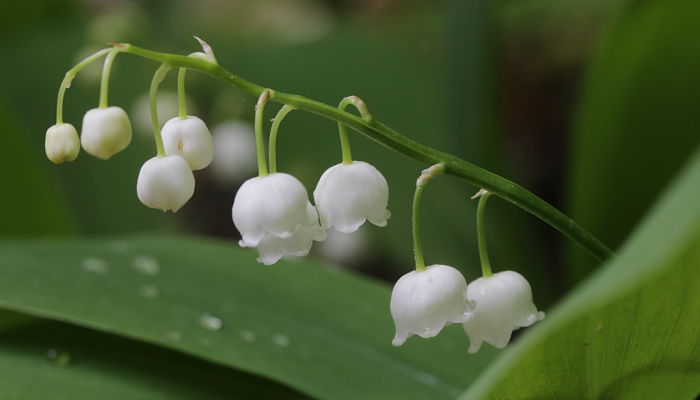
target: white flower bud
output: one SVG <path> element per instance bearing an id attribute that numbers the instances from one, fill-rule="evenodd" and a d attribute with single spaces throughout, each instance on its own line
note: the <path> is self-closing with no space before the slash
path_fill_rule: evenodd
<path id="1" fill-rule="evenodd" d="M 156 156 L 145 162 L 140 171 L 137 182 L 137 194 L 140 201 L 146 206 L 166 211 L 170 210 L 176 212 L 190 199 L 194 192 L 195 180 L 192 172 L 187 163 L 182 157 L 175 155 L 168 156 Z"/>
<path id="2" fill-rule="evenodd" d="M 355 231 L 367 220 L 378 226 L 385 226 L 391 213 L 387 210 L 388 196 L 388 185 L 382 174 L 375 167 L 365 162 L 353 160 L 352 164 L 338 164 L 331 167 L 323 173 L 314 192 L 314 198 L 319 214 L 321 224 L 324 229 L 334 228 L 340 232 L 349 233 Z"/>
<path id="3" fill-rule="evenodd" d="M 431 265 L 424 270 L 410 272 L 402 276 L 393 287 L 390 305 L 391 312 L 396 328 L 396 333 L 392 342 L 393 346 L 400 346 L 409 337 L 413 334 L 426 338 L 435 337 L 448 323 L 463 323 L 471 316 L 470 305 L 467 299 L 467 284 L 462 274 L 455 268 L 444 265 Z"/>
<path id="4" fill-rule="evenodd" d="M 253 175 L 256 168 L 256 153 L 253 127 L 248 123 L 241 121 L 229 121 L 216 126 L 212 131 L 213 139 L 214 155 L 212 163 L 208 170 L 212 173 L 214 178 L 222 185 L 229 185 L 235 182 L 238 182 Z"/>
<path id="5" fill-rule="evenodd" d="M 171 155 L 178 155 L 184 158 L 187 162 L 192 170 L 197 170 L 202 169 L 208 166 L 212 160 L 213 154 L 212 137 L 205 123 L 199 118 L 195 116 L 189 116 L 183 119 L 178 117 L 170 119 L 163 127 L 161 133 L 166 154 Z"/>
<path id="6" fill-rule="evenodd" d="M 81 136 L 81 143 L 86 152 L 94 156 L 105 160 L 124 149 L 129 145 L 132 135 L 131 125 L 128 117 L 125 111 L 121 107 L 111 106 L 113 107 L 91 109 L 84 115 Z"/>
<path id="7" fill-rule="evenodd" d="M 236 194 L 232 210 L 233 222 L 243 237 L 239 243 L 241 247 L 257 247 L 260 255 L 259 261 L 267 265 L 273 264 L 286 254 L 301 256 L 308 254 L 313 240 L 319 241 L 325 239 L 325 232 L 319 225 L 316 209 L 310 203 L 304 186 L 293 176 L 282 173 L 274 173 L 266 176 L 251 178 L 242 185 Z"/>
<path id="8" fill-rule="evenodd" d="M 74 126 L 68 123 L 61 123 L 50 127 L 46 132 L 45 143 L 45 151 L 47 156 L 53 163 L 58 164 L 68 161 L 72 161 L 76 159 L 79 153 L 80 147 L 80 140 L 77 132 Z"/>
<path id="9" fill-rule="evenodd" d="M 463 324 L 464 329 L 470 340 L 469 352 L 474 353 L 479 350 L 483 341 L 488 343 L 499 349 L 503 348 L 509 343 L 512 331 L 521 327 L 527 327 L 544 318 L 544 312 L 538 311 L 533 302 L 530 285 L 523 276 L 513 271 L 503 271 L 488 277 L 482 277 L 469 284 L 467 290 L 467 298 L 475 303 L 475 308 L 470 318 Z"/>

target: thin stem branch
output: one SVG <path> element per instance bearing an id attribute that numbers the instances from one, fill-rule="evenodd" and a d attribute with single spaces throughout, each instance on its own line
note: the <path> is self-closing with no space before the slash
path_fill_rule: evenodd
<path id="1" fill-rule="evenodd" d="M 264 109 L 267 102 L 272 96 L 272 91 L 268 89 L 264 89 L 259 96 L 258 101 L 255 107 L 255 130 L 256 148 L 258 168 L 258 174 L 261 178 L 268 175 L 267 164 L 265 158 L 265 154 L 263 130 L 263 123 Z"/>
<path id="2" fill-rule="evenodd" d="M 423 170 L 416 182 L 416 188 L 413 200 L 412 215 L 412 230 L 414 250 L 415 267 L 416 271 L 421 271 L 426 269 L 423 253 L 420 223 L 420 207 L 423 191 L 428 182 L 434 178 L 444 173 L 445 169 L 445 165 L 440 163 Z"/>
<path id="3" fill-rule="evenodd" d="M 164 156 L 165 152 L 161 132 L 157 107 L 157 93 L 159 85 L 172 67 L 164 62 L 155 72 L 150 87 L 149 95 L 150 105 L 150 114 L 152 127 L 158 156 Z"/>
<path id="4" fill-rule="evenodd" d="M 110 80 L 111 69 L 113 62 L 116 56 L 119 52 L 117 48 L 112 48 L 109 52 L 106 57 L 104 62 L 103 67 L 101 78 L 101 82 L 99 100 L 99 108 L 107 108 L 108 106 L 109 78 Z"/>
<path id="5" fill-rule="evenodd" d="M 56 113 L 56 124 L 63 124 L 63 103 L 66 89 L 70 87 L 72 81 L 76 74 L 86 66 L 113 50 L 113 48 L 104 48 L 85 58 L 68 71 L 66 73 L 59 88 L 57 100 Z"/>
<path id="6" fill-rule="evenodd" d="M 269 139 L 269 172 L 273 173 L 277 172 L 276 147 L 278 130 L 281 123 L 288 113 L 294 110 L 295 108 L 288 105 L 284 105 L 278 112 L 275 117 L 272 123 Z"/>
<path id="7" fill-rule="evenodd" d="M 414 194 L 412 210 L 412 230 L 414 254 L 415 266 L 415 271 L 421 271 L 426 269 L 423 252 L 420 219 L 420 206 L 422 198 L 422 195 L 425 185 L 416 185 L 416 189 Z"/>
<path id="8" fill-rule="evenodd" d="M 342 99 L 338 107 L 339 111 L 344 111 L 348 105 L 353 105 L 360 113 L 362 119 L 369 123 L 372 119 L 372 117 L 368 110 L 364 101 L 356 96 L 349 96 Z M 338 122 L 338 129 L 340 138 L 343 164 L 351 164 L 353 160 L 352 161 L 351 149 L 345 124 Z"/>
<path id="9" fill-rule="evenodd" d="M 178 72 L 178 103 L 179 119 L 186 119 L 188 115 L 187 110 L 186 99 L 185 80 L 187 68 L 181 67 Z"/>
<path id="10" fill-rule="evenodd" d="M 381 144 L 410 158 L 429 165 L 440 163 L 445 164 L 445 172 L 458 177 L 477 187 L 482 188 L 508 201 L 539 218 L 561 232 L 601 261 L 611 257 L 614 253 L 593 235 L 559 210 L 521 186 L 500 176 L 450 154 L 439 151 L 414 141 L 374 119 L 366 121 L 361 118 L 331 106 L 299 95 L 275 92 L 273 100 L 344 124 Z M 259 96 L 266 88 L 236 76 L 216 63 L 190 57 L 152 51 L 128 44 L 116 44 L 120 51 L 156 61 L 200 71 L 234 86 L 254 96 Z"/>
<path id="11" fill-rule="evenodd" d="M 476 222 L 477 228 L 477 234 L 479 254 L 480 258 L 483 277 L 488 277 L 492 275 L 491 265 L 488 253 L 487 243 L 484 220 L 485 210 L 488 199 L 491 195 L 488 191 L 480 190 L 475 197 L 479 196 L 479 202 L 477 208 Z"/>

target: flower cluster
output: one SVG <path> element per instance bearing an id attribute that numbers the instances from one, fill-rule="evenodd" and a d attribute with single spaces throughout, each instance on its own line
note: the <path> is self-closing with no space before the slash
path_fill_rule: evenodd
<path id="1" fill-rule="evenodd" d="M 329 229 L 346 234 L 357 231 L 366 221 L 381 227 L 386 226 L 390 213 L 387 208 L 389 193 L 387 180 L 372 164 L 352 159 L 344 122 L 338 125 L 343 161 L 328 168 L 321 176 L 313 193 L 313 205 L 305 186 L 292 175 L 276 171 L 276 139 L 281 120 L 295 108 L 288 104 L 283 105 L 272 122 L 269 137 L 269 165 L 266 159 L 263 135 L 264 108 L 267 102 L 275 97 L 274 91 L 264 89 L 255 108 L 255 149 L 259 175 L 245 181 L 235 195 L 231 213 L 233 222 L 241 236 L 240 247 L 258 248 L 260 263 L 270 266 L 286 255 L 303 256 L 308 254 L 314 241 L 325 241 Z M 514 270 L 492 273 L 485 242 L 484 212 L 489 193 L 483 189 L 474 197 L 480 197 L 476 221 L 483 276 L 469 283 L 458 269 L 445 265 L 425 265 L 419 229 L 419 207 L 423 190 L 429 181 L 445 171 L 446 166 L 441 163 L 424 170 L 417 182 L 413 205 L 413 233 L 415 270 L 403 275 L 396 283 L 391 294 L 390 309 L 395 325 L 393 345 L 400 346 L 412 335 L 428 338 L 437 336 L 447 324 L 461 324 L 470 341 L 469 353 L 475 353 L 484 341 L 499 349 L 509 344 L 513 330 L 531 325 L 544 318 L 544 313 L 535 307 L 529 282 Z M 207 126 L 199 117 L 188 115 L 184 85 L 186 68 L 180 67 L 178 77 L 178 116 L 167 121 L 161 128 L 156 101 L 158 86 L 172 67 L 165 63 L 155 73 L 149 92 L 150 114 L 157 154 L 142 165 L 137 180 L 136 190 L 139 200 L 148 207 L 176 212 L 193 196 L 195 185 L 194 171 L 207 168 L 215 157 L 214 142 L 225 152 L 215 167 L 223 177 L 241 160 L 225 160 L 232 148 L 245 147 L 243 154 L 252 146 L 245 128 L 230 126 L 213 138 Z M 123 108 L 107 105 L 110 66 L 120 49 L 116 47 L 97 52 L 69 70 L 59 90 L 56 124 L 46 131 L 45 150 L 48 158 L 56 164 L 77 159 L 81 146 L 89 155 L 106 160 L 128 147 L 133 135 L 129 118 Z M 85 113 L 80 136 L 73 125 L 63 122 L 62 109 L 63 96 L 75 74 L 83 67 L 105 55 L 99 106 Z M 351 104 L 358 110 L 363 121 L 371 123 L 372 117 L 361 99 L 351 96 L 343 99 L 338 107 L 341 112 Z M 216 59 L 210 46 L 199 39 L 204 51 L 189 56 L 216 65 Z"/>
<path id="2" fill-rule="evenodd" d="M 378 226 L 385 226 L 390 215 L 387 209 L 388 199 L 388 185 L 384 177 L 376 168 L 365 162 L 347 160 L 326 170 L 321 177 L 313 194 L 315 206 L 310 203 L 307 192 L 302 183 L 290 174 L 276 172 L 275 150 L 277 130 L 281 121 L 293 108 L 284 106 L 274 120 L 270 135 L 270 174 L 267 170 L 262 147 L 262 116 L 265 104 L 273 93 L 266 90 L 260 97 L 256 110 L 256 140 L 258 147 L 259 176 L 248 180 L 241 186 L 236 194 L 232 208 L 232 219 L 242 238 L 239 243 L 243 247 L 256 247 L 259 252 L 258 261 L 267 265 L 274 264 L 285 255 L 304 256 L 309 252 L 313 242 L 325 240 L 327 230 L 332 228 L 345 233 L 354 232 L 367 220 Z"/>
<path id="3" fill-rule="evenodd" d="M 395 324 L 396 334 L 392 343 L 398 347 L 412 334 L 427 338 L 436 336 L 446 324 L 461 323 L 470 340 L 469 353 L 475 353 L 480 349 L 482 342 L 487 342 L 497 348 L 504 348 L 509 342 L 513 330 L 531 325 L 544 318 L 544 312 L 537 310 L 533 302 L 530 285 L 523 276 L 513 271 L 503 271 L 487 277 L 481 277 L 468 284 L 460 272 L 453 267 L 442 265 L 432 265 L 421 271 L 413 271 L 406 274 L 397 281 L 392 292 L 390 307 Z"/>

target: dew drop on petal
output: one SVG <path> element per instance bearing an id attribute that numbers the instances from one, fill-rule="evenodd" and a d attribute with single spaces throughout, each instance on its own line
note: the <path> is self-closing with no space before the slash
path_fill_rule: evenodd
<path id="1" fill-rule="evenodd" d="M 64 367 L 70 365 L 71 361 L 71 357 L 70 353 L 52 348 L 47 350 L 46 356 L 52 364 L 57 366 Z"/>
<path id="2" fill-rule="evenodd" d="M 107 262 L 101 259 L 93 257 L 88 257 L 83 260 L 82 264 L 82 268 L 86 271 L 94 273 L 98 273 L 103 274 L 107 273 L 109 269 L 109 266 Z"/>
<path id="3" fill-rule="evenodd" d="M 199 321 L 200 325 L 205 329 L 213 331 L 219 331 L 222 327 L 223 323 L 221 319 L 208 313 L 203 313 L 200 317 Z"/>
<path id="4" fill-rule="evenodd" d="M 250 331 L 246 330 L 242 330 L 240 333 L 240 337 L 243 341 L 251 343 L 255 341 L 256 339 L 256 337 L 254 333 Z"/>
<path id="5" fill-rule="evenodd" d="M 134 257 L 133 261 L 133 265 L 135 269 L 142 273 L 146 275 L 153 276 L 158 275 L 160 271 L 159 263 L 156 259 L 150 256 L 144 255 Z"/>
<path id="6" fill-rule="evenodd" d="M 140 288 L 139 292 L 141 296 L 147 298 L 151 299 L 158 298 L 160 294 L 159 289 L 157 286 L 153 285 L 144 285 Z"/>
<path id="7" fill-rule="evenodd" d="M 274 334 L 272 337 L 272 343 L 280 347 L 288 347 L 290 343 L 290 341 L 288 337 L 284 335 L 280 334 Z"/>

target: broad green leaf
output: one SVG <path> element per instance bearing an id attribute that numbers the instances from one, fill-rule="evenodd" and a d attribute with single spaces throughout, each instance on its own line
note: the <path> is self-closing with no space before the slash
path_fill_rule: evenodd
<path id="1" fill-rule="evenodd" d="M 171 237 L 139 237 L 125 239 L 103 240 L 21 241 L 0 243 L 0 307 L 29 314 L 63 321 L 156 344 L 221 364 L 277 380 L 314 397 L 336 399 L 427 399 L 454 398 L 473 381 L 495 353 L 487 351 L 476 356 L 467 355 L 467 339 L 459 326 L 447 327 L 439 337 L 430 341 L 414 338 L 400 348 L 392 347 L 393 326 L 388 308 L 390 290 L 384 285 L 337 270 L 299 261 L 283 261 L 271 268 L 256 264 L 254 252 L 241 250 L 233 243 Z"/>
<path id="2" fill-rule="evenodd" d="M 613 260 L 567 298 L 541 323 L 530 329 L 520 341 L 497 360 L 462 398 L 467 399 L 680 399 L 693 399 L 700 391 L 700 348 L 698 344 L 700 326 L 700 240 L 700 150 L 690 165 Z"/>
<path id="3" fill-rule="evenodd" d="M 693 0 L 651 0 L 647 1 L 627 1 L 589 69 L 575 128 L 574 148 L 569 194 L 573 218 L 614 249 L 626 238 L 664 187 L 700 141 L 700 112 L 700 91 L 694 83 L 700 70 L 700 23 L 700 2 Z M 595 264 L 584 254 L 571 246 L 572 276 L 576 281 L 592 270 Z"/>
<path id="4" fill-rule="evenodd" d="M 21 329 L 0 333 L 0 391 L 3 399 L 22 400 L 53 399 L 62 400 L 99 399 L 162 400 L 193 399 L 302 399 L 307 398 L 283 386 L 256 376 L 212 364 L 187 356 L 150 345 L 86 329 L 53 322 L 42 322 Z"/>

